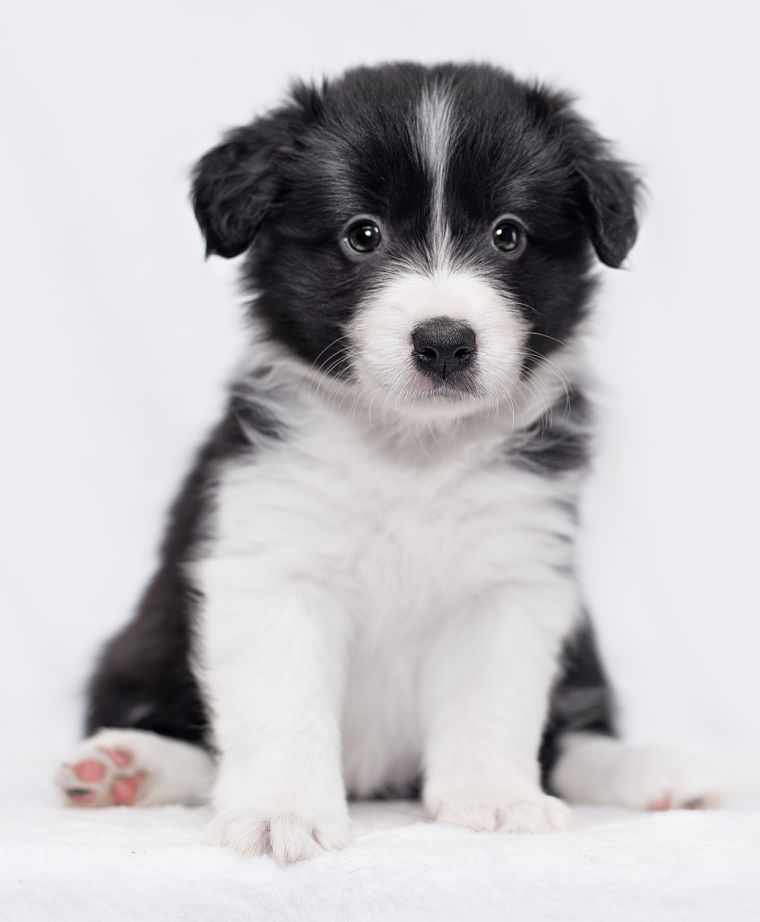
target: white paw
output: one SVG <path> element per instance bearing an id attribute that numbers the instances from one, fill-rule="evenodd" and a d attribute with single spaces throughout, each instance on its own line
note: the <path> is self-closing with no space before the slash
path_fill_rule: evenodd
<path id="1" fill-rule="evenodd" d="M 144 801 L 149 774 L 145 767 L 140 762 L 134 749 L 129 743 L 129 735 L 114 731 L 102 731 L 96 735 L 81 742 L 58 768 L 54 780 L 70 806 L 89 807 L 138 804 Z"/>
<path id="2" fill-rule="evenodd" d="M 293 813 L 266 814 L 252 809 L 228 809 L 220 812 L 211 823 L 210 830 L 211 841 L 215 844 L 230 847 L 244 856 L 270 855 L 282 866 L 313 857 L 330 850 L 343 848 L 350 840 L 350 824 L 346 810 L 342 815 L 333 817 L 323 816 L 305 816 Z"/>
<path id="3" fill-rule="evenodd" d="M 537 791 L 531 794 L 524 794 L 514 798 L 504 797 L 495 802 L 491 801 L 465 800 L 458 799 L 444 800 L 430 809 L 432 814 L 439 823 L 461 826 L 478 831 L 496 831 L 506 833 L 518 833 L 522 832 L 541 833 L 565 830 L 570 824 L 571 812 L 561 800 Z"/>
<path id="4" fill-rule="evenodd" d="M 655 746 L 632 746 L 622 748 L 609 780 L 611 791 L 611 802 L 634 809 L 653 810 L 710 808 L 718 806 L 722 799 L 720 790 L 710 773 L 698 760 L 684 754 Z"/>

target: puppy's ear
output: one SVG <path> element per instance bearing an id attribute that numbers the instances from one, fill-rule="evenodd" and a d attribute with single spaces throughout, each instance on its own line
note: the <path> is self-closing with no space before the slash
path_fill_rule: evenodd
<path id="1" fill-rule="evenodd" d="M 638 230 L 637 211 L 641 183 L 630 166 L 612 156 L 608 142 L 598 135 L 587 121 L 578 115 L 573 108 L 573 97 L 536 83 L 527 94 L 538 122 L 545 127 L 554 143 L 558 145 L 561 159 L 572 183 L 578 209 L 585 223 L 590 240 L 600 260 L 607 265 L 617 269 L 621 265 L 635 242 Z"/>
<path id="2" fill-rule="evenodd" d="M 251 244 L 259 227 L 274 203 L 277 193 L 277 185 L 272 161 L 277 135 L 268 118 L 226 133 L 222 142 L 203 156 L 196 166 L 193 175 L 192 200 L 195 216 L 206 240 L 206 256 L 216 254 L 229 258 L 244 252 Z"/>
<path id="3" fill-rule="evenodd" d="M 307 124 L 320 116 L 322 92 L 314 87 L 296 83 L 291 90 L 291 102 L 246 126 L 227 132 L 221 143 L 203 156 L 193 171 L 192 201 L 196 217 L 206 241 L 206 256 L 216 254 L 229 258 L 241 254 L 251 245 L 258 230 L 285 190 L 284 165 L 292 155 Z"/>
<path id="4" fill-rule="evenodd" d="M 627 164 L 610 156 L 607 144 L 583 125 L 583 138 L 577 151 L 576 172 L 580 182 L 581 208 L 592 244 L 600 260 L 607 265 L 614 268 L 620 267 L 636 241 L 638 229 L 637 210 L 640 182 Z"/>

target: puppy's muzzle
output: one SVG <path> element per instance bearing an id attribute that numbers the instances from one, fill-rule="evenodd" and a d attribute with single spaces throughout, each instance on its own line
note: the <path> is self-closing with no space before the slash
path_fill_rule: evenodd
<path id="1" fill-rule="evenodd" d="M 434 380 L 445 380 L 471 363 L 476 351 L 476 339 L 474 330 L 467 323 L 452 320 L 446 317 L 441 317 L 426 321 L 418 325 L 412 332 L 413 356 L 417 369 Z"/>

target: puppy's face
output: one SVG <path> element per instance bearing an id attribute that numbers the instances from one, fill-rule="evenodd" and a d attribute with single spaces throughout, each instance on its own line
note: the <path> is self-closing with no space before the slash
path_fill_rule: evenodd
<path id="1" fill-rule="evenodd" d="M 519 83 L 503 72 L 489 67 L 396 65 L 356 70 L 319 89 L 297 87 L 289 104 L 230 135 L 198 163 L 193 202 L 210 251 L 229 257 L 248 251 L 244 274 L 256 298 L 251 308 L 272 337 L 283 343 L 318 375 L 341 379 L 370 397 L 412 413 L 455 414 L 509 399 L 526 371 L 565 341 L 581 317 L 590 291 L 589 271 L 593 249 L 607 265 L 619 266 L 635 239 L 635 180 L 623 165 L 609 157 L 605 144 L 570 109 L 565 97 Z"/>

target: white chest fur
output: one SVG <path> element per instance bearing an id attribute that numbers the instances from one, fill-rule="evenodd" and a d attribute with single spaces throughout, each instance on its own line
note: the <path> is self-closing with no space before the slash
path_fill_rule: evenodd
<path id="1" fill-rule="evenodd" d="M 197 574 L 205 595 L 213 594 L 214 604 L 207 606 L 204 637 L 217 646 L 256 642 L 255 622 L 268 623 L 266 609 L 285 587 L 299 585 L 317 589 L 319 610 L 327 596 L 336 608 L 316 617 L 345 619 L 349 628 L 324 655 L 333 659 L 338 694 L 342 695 L 342 743 L 344 775 L 348 789 L 359 795 L 411 782 L 419 773 L 423 735 L 419 704 L 419 670 L 429 647 L 448 622 L 477 607 L 493 588 L 511 583 L 515 587 L 553 582 L 571 566 L 573 519 L 568 507 L 568 483 L 527 474 L 507 463 L 504 434 L 492 423 L 446 440 L 434 435 L 398 443 L 370 435 L 348 417 L 325 412 L 305 419 L 297 431 L 266 445 L 247 460 L 229 463 L 218 487 L 212 542 Z M 566 632 L 573 615 L 562 605 L 546 614 L 552 636 Z M 266 693 L 253 676 L 248 689 L 240 689 L 240 697 Z M 288 636 L 283 636 L 275 647 L 288 659 Z M 235 589 L 246 586 L 245 604 Z"/>

